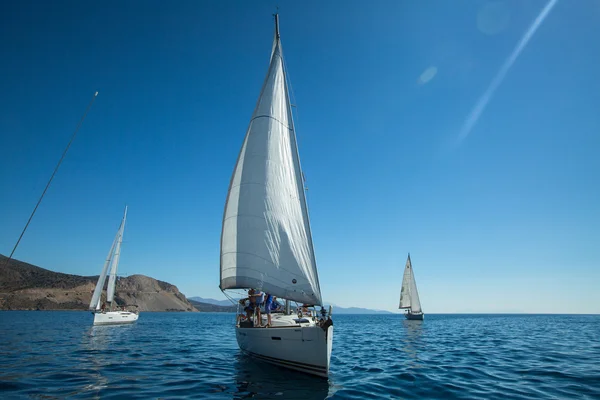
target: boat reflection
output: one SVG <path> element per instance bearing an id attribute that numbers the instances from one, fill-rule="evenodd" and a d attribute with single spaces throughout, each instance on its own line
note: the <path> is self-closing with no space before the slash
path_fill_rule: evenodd
<path id="1" fill-rule="evenodd" d="M 401 348 L 406 354 L 407 366 L 409 368 L 420 368 L 419 359 L 419 351 L 422 342 L 421 337 L 423 333 L 423 321 L 417 320 L 403 320 L 401 321 L 405 335 L 401 337 L 403 341 Z"/>
<path id="2" fill-rule="evenodd" d="M 111 344 L 118 344 L 129 339 L 132 333 L 131 332 L 134 328 L 134 326 L 129 324 L 124 324 L 120 325 L 92 325 L 87 331 L 85 337 L 84 347 L 89 350 L 99 351 L 107 349 Z"/>
<path id="3" fill-rule="evenodd" d="M 100 398 L 100 392 L 109 387 L 109 380 L 105 375 L 104 370 L 111 362 L 111 357 L 106 355 L 106 351 L 109 350 L 121 341 L 127 340 L 127 336 L 131 336 L 132 325 L 120 325 L 110 326 L 92 326 L 83 333 L 80 353 L 82 360 L 82 364 L 87 366 L 86 370 L 79 373 L 86 375 L 90 383 L 77 390 L 72 394 L 83 394 L 87 397 L 92 398 Z"/>
<path id="4" fill-rule="evenodd" d="M 328 398 L 330 394 L 330 380 L 316 377 L 286 369 L 266 363 L 241 353 L 235 357 L 235 391 L 233 397 L 235 399 L 257 398 L 262 399 L 283 399 L 290 398 L 322 400 Z"/>

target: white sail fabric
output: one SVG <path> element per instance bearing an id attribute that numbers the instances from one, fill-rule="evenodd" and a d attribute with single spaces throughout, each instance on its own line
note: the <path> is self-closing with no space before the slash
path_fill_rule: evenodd
<path id="1" fill-rule="evenodd" d="M 410 261 L 410 258 L 408 258 L 406 264 L 404 272 L 401 291 L 399 308 L 411 308 L 411 298 L 410 294 L 411 290 L 412 272 Z"/>
<path id="2" fill-rule="evenodd" d="M 411 263 L 410 255 L 409 254 L 406 264 L 403 278 L 402 285 L 399 308 L 409 308 L 411 312 L 416 313 L 422 313 L 421 305 L 419 297 L 413 270 Z"/>
<path id="3" fill-rule="evenodd" d="M 276 33 L 268 72 L 233 173 L 224 213 L 221 243 L 221 289 L 258 288 L 279 297 L 305 303 L 322 305 L 322 301 L 309 223 L 303 184 L 283 64 L 281 45 L 276 28 Z"/>
<path id="4" fill-rule="evenodd" d="M 118 233 L 117 233 L 111 247 L 106 260 L 94 291 L 92 296 L 89 308 L 91 310 L 96 309 L 96 310 L 100 309 L 101 298 L 101 294 L 103 289 L 107 274 L 109 266 L 117 241 L 118 237 Z"/>
<path id="5" fill-rule="evenodd" d="M 410 293 L 411 301 L 411 312 L 414 313 L 420 313 L 422 312 L 421 305 L 419 297 L 414 274 L 414 271 L 411 266 L 411 278 L 412 276 L 411 283 Z"/>
<path id="6" fill-rule="evenodd" d="M 127 208 L 126 206 L 123 219 L 120 227 L 118 233 L 118 238 L 116 247 L 112 262 L 107 289 L 107 302 L 112 303 L 114 300 L 115 289 L 116 283 L 117 273 L 120 256 L 122 242 L 126 220 L 127 212 Z"/>

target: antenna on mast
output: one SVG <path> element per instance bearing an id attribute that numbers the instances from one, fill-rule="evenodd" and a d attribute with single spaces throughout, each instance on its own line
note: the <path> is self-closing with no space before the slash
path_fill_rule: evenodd
<path id="1" fill-rule="evenodd" d="M 275 17 L 275 30 L 276 38 L 279 39 L 280 37 L 279 29 L 279 25 L 278 12 L 279 8 L 277 5 L 276 9 L 276 13 L 272 15 Z"/>

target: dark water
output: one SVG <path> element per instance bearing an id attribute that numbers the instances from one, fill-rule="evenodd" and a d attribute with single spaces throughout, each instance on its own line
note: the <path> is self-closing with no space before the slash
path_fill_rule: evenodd
<path id="1" fill-rule="evenodd" d="M 0 398 L 200 398 L 313 399 L 336 398 L 372 399 L 600 399 L 600 316 L 494 315 L 427 315 L 425 321 L 404 321 L 400 315 L 335 316 L 335 336 L 329 381 L 281 369 L 241 356 L 234 338 L 232 314 L 142 313 L 136 325 L 115 327 L 91 327 L 92 315 L 84 312 L 0 312 Z"/>

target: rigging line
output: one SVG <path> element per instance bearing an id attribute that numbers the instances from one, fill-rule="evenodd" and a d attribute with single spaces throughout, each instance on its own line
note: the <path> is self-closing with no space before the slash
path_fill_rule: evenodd
<path id="1" fill-rule="evenodd" d="M 281 57 L 283 64 L 284 69 L 287 83 L 290 89 L 291 99 L 292 101 L 291 108 L 296 110 L 295 111 L 296 117 L 294 123 L 294 135 L 295 133 L 297 124 L 298 126 L 299 115 L 296 97 L 293 88 L 289 72 L 285 58 Z"/>
<path id="2" fill-rule="evenodd" d="M 286 82 L 289 87 L 289 91 L 292 103 L 290 106 L 292 114 L 292 118 L 294 118 L 293 125 L 293 133 L 298 147 L 299 147 L 298 142 L 299 142 L 297 133 L 299 124 L 299 109 L 297 105 L 297 100 L 293 88 L 287 64 L 284 57 L 281 57 L 285 74 Z M 305 175 L 303 170 L 301 170 L 302 186 L 306 192 L 307 189 Z M 295 111 L 295 118 L 294 115 L 294 109 Z"/>
<path id="3" fill-rule="evenodd" d="M 62 154 L 62 155 L 55 168 L 46 186 L 39 199 L 30 216 L 17 241 L 9 256 L 5 261 L 5 267 L 8 265 L 18 246 L 23 236 L 40 204 L 48 189 L 53 179 L 65 157 L 70 147 L 83 123 L 97 96 L 98 92 L 96 91 L 92 99 L 88 105 L 82 117 L 79 121 L 71 138 Z"/>
<path id="4" fill-rule="evenodd" d="M 232 296 L 231 296 L 223 290 L 222 291 L 222 292 L 234 306 L 240 303 L 238 302 L 240 301 L 234 301 Z"/>

